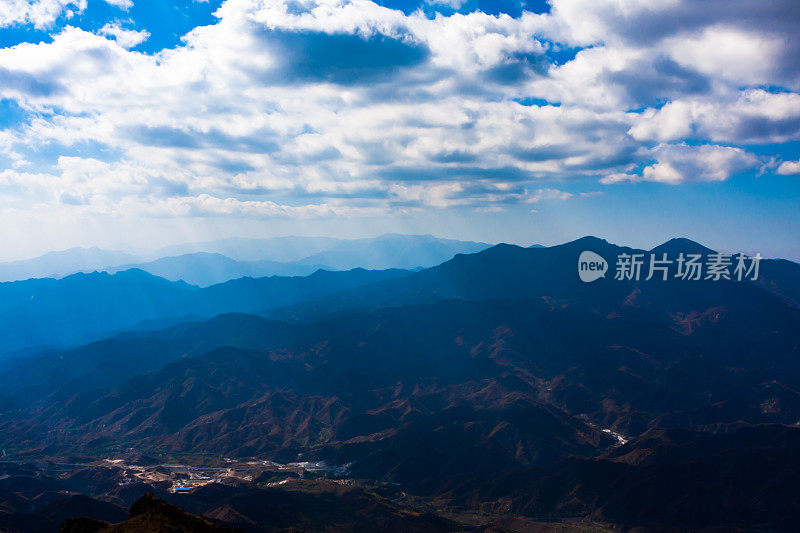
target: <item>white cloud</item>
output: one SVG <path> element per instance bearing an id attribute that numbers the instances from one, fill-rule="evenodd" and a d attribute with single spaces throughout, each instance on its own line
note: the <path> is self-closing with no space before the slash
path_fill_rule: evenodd
<path id="1" fill-rule="evenodd" d="M 671 102 L 658 110 L 650 109 L 635 119 L 635 125 L 628 131 L 635 139 L 646 141 L 672 141 L 691 136 L 718 142 L 737 143 L 774 143 L 791 141 L 800 137 L 800 93 L 771 93 L 761 89 L 742 91 L 735 100 L 726 100 L 690 99 Z"/>
<path id="2" fill-rule="evenodd" d="M 651 150 L 651 155 L 657 161 L 644 167 L 641 174 L 631 173 L 612 173 L 601 178 L 601 183 L 610 184 L 626 182 L 653 181 L 672 185 L 676 185 L 686 182 L 705 182 L 724 181 L 737 173 L 756 169 L 764 165 L 758 157 L 739 148 L 726 146 L 712 145 L 691 146 L 684 143 L 678 144 L 662 144 Z"/>
<path id="3" fill-rule="evenodd" d="M 100 34 L 113 37 L 119 45 L 125 48 L 131 48 L 136 46 L 147 40 L 150 36 L 149 32 L 145 30 L 138 30 L 126 29 L 122 27 L 119 21 L 106 23 L 99 31 Z"/>
<path id="4" fill-rule="evenodd" d="M 800 174 L 800 161 L 784 161 L 778 166 L 777 173 L 781 175 L 791 175 Z"/>
<path id="5" fill-rule="evenodd" d="M 166 216 L 210 216 L 215 213 L 241 217 L 351 215 L 419 208 L 473 207 L 491 211 L 515 204 L 573 198 L 549 182 L 570 179 L 600 180 L 604 183 L 649 180 L 672 184 L 719 180 L 761 166 L 758 157 L 727 144 L 786 142 L 800 139 L 800 75 L 789 68 L 794 37 L 781 22 L 780 1 L 763 8 L 768 24 L 742 3 L 732 1 L 727 9 L 679 2 L 554 0 L 552 14 L 495 17 L 480 12 L 428 18 L 421 13 L 407 15 L 366 0 L 226 0 L 217 12 L 218 23 L 193 29 L 180 46 L 151 55 L 130 51 L 150 36 L 113 21 L 94 34 L 70 26 L 55 34 L 51 43 L 25 44 L 0 50 L 0 98 L 12 99 L 31 116 L 24 125 L 0 133 L 0 156 L 15 162 L 4 178 L 9 187 L 0 205 L 18 207 L 22 200 L 108 213 L 116 207 Z M 86 9 L 55 2 L 11 2 L 15 9 L 0 9 L 0 24 L 27 21 L 45 27 L 66 9 Z M 554 40 L 562 47 L 586 47 L 569 60 L 548 66 Z M 40 146 L 64 153 L 47 161 Z M 754 85 L 781 86 L 788 90 L 767 90 Z M 689 137 L 701 143 L 698 147 L 680 142 Z M 125 9 L 130 1 L 109 2 Z"/>
<path id="6" fill-rule="evenodd" d="M 755 85 L 769 83 L 776 67 L 774 59 L 779 58 L 782 50 L 786 43 L 781 36 L 735 28 L 722 24 L 709 27 L 694 35 L 677 35 L 666 40 L 663 44 L 669 51 L 670 55 L 680 63 L 712 77 L 713 79 L 741 85 Z"/>
<path id="7" fill-rule="evenodd" d="M 572 198 L 573 194 L 568 192 L 550 188 L 542 188 L 534 191 L 526 198 L 527 203 L 536 203 L 543 200 L 566 200 Z"/>
<path id="8" fill-rule="evenodd" d="M 50 27 L 60 15 L 64 14 L 69 18 L 75 13 L 79 13 L 86 9 L 87 0 L 3 0 L 0 4 L 0 27 L 5 27 L 17 24 L 31 24 L 38 29 L 42 29 Z"/>
<path id="9" fill-rule="evenodd" d="M 226 198 L 221 198 L 203 194 L 197 196 L 185 197 L 176 197 L 148 203 L 142 208 L 147 212 L 158 216 L 181 217 L 199 217 L 236 216 L 250 218 L 270 218 L 274 217 L 305 218 L 335 215 L 340 216 L 362 216 L 382 214 L 382 210 L 378 209 L 337 205 L 333 203 L 311 204 L 300 206 L 283 205 L 270 201 L 245 201 L 230 197 Z"/>
<path id="10" fill-rule="evenodd" d="M 117 7 L 124 10 L 129 10 L 133 5 L 133 0 L 105 0 L 105 2 L 109 4 Z"/>
<path id="11" fill-rule="evenodd" d="M 68 20 L 86 10 L 88 0 L 1 0 L 0 5 L 0 28 L 19 24 L 23 25 L 30 24 L 39 29 L 46 29 L 51 27 L 59 16 L 63 16 Z M 133 0 L 103 0 L 108 4 L 128 11 L 133 5 Z"/>
<path id="12" fill-rule="evenodd" d="M 690 146 L 684 143 L 674 145 L 661 145 L 654 149 L 653 153 L 658 162 L 645 167 L 642 173 L 642 180 L 655 181 L 671 184 L 677 184 L 687 181 L 706 182 L 726 180 L 736 173 L 757 168 L 762 164 L 757 157 L 739 148 L 713 145 Z"/>
<path id="13" fill-rule="evenodd" d="M 432 5 L 438 5 L 447 6 L 455 10 L 459 10 L 464 4 L 467 0 L 425 0 L 427 4 Z"/>

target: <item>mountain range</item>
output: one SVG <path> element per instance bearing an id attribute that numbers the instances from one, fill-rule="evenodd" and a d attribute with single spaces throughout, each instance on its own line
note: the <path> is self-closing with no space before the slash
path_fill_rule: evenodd
<path id="1" fill-rule="evenodd" d="M 135 268 L 172 281 L 183 281 L 191 285 L 206 286 L 242 277 L 289 276 L 306 276 L 320 269 L 333 270 L 350 270 L 356 268 L 379 270 L 396 268 L 413 269 L 433 266 L 449 259 L 458 253 L 474 253 L 490 246 L 484 243 L 441 239 L 426 235 L 410 235 L 387 234 L 379 237 L 351 240 L 309 237 L 285 237 L 262 239 L 229 239 L 166 247 L 149 254 L 147 259 L 121 252 L 101 250 L 97 248 L 74 248 L 59 252 L 53 252 L 28 260 L 0 263 L 0 282 L 50 277 L 59 278 L 79 272 L 87 273 L 98 271 L 113 273 Z"/>
<path id="2" fill-rule="evenodd" d="M 535 531 L 558 528 L 697 530 L 720 528 L 791 530 L 799 528 L 800 504 L 793 495 L 800 445 L 800 264 L 778 260 L 762 260 L 758 280 L 615 279 L 611 274 L 587 284 L 577 276 L 578 256 L 588 249 L 612 263 L 620 254 L 643 253 L 646 272 L 650 254 L 699 254 L 707 260 L 714 251 L 686 239 L 675 239 L 646 252 L 589 237 L 558 246 L 525 248 L 502 244 L 421 270 L 319 271 L 308 277 L 245 278 L 203 288 L 172 282 L 136 270 L 47 281 L 35 294 L 9 292 L 4 301 L 17 298 L 4 317 L 21 317 L 2 337 L 9 340 L 32 317 L 41 315 L 41 331 L 63 314 L 73 314 L 74 322 L 62 330 L 102 333 L 147 319 L 156 321 L 85 345 L 52 350 L 0 362 L 0 448 L 9 459 L 6 520 L 35 520 L 31 513 L 59 501 L 58 490 L 90 496 L 84 516 L 109 523 L 122 521 L 106 504 L 127 505 L 147 491 L 226 525 L 259 532 L 288 527 L 324 531 L 321 515 L 344 531 L 369 530 L 370 520 L 386 520 L 397 531 Z M 301 483 L 267 475 L 209 483 L 182 496 L 170 495 L 159 481 L 130 483 L 98 466 L 99 459 L 133 454 L 205 465 L 326 464 L 339 474 L 313 474 Z M 32 462 L 48 458 L 77 470 L 65 477 L 40 472 L 29 484 L 10 484 L 29 475 Z M 337 507 L 371 518 L 358 523 L 343 515 L 324 515 Z M 124 321 L 114 314 L 119 306 L 129 311 Z"/>
<path id="3" fill-rule="evenodd" d="M 237 261 L 218 253 L 197 252 L 183 255 L 163 257 L 152 261 L 126 264 L 104 268 L 105 272 L 114 273 L 132 269 L 138 269 L 172 281 L 183 281 L 189 284 L 200 286 L 207 286 L 243 277 L 292 276 L 307 276 L 318 270 L 328 269 L 325 265 L 303 265 L 295 263 L 283 263 L 269 260 L 249 261 Z"/>
<path id="4" fill-rule="evenodd" d="M 123 252 L 103 250 L 95 247 L 89 248 L 76 247 L 67 250 L 50 252 L 35 258 L 0 263 L 0 282 L 23 280 L 31 278 L 61 277 L 72 273 L 97 270 L 107 266 L 130 263 L 139 260 L 137 256 Z"/>
<path id="5" fill-rule="evenodd" d="M 0 353 L 12 354 L 21 351 L 69 346 L 96 339 L 147 321 L 155 325 L 162 321 L 174 321 L 182 317 L 207 317 L 231 311 L 257 312 L 288 305 L 390 277 L 407 275 L 409 271 L 399 270 L 370 271 L 361 269 L 340 272 L 318 271 L 307 277 L 283 277 L 241 278 L 201 289 L 182 281 L 172 282 L 136 268 L 112 274 L 100 272 L 74 274 L 61 279 L 35 279 L 0 284 Z"/>

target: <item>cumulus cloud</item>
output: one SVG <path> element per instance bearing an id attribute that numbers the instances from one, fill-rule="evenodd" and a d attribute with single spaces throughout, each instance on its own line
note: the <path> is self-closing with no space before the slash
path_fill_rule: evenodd
<path id="1" fill-rule="evenodd" d="M 706 139 L 716 142 L 739 143 L 774 143 L 791 141 L 800 137 L 800 93 L 771 93 L 762 89 L 745 90 L 733 101 L 682 100 L 668 103 L 660 109 L 650 109 L 635 120 L 635 125 L 628 131 L 635 139 L 646 141 L 674 141 L 689 137 Z"/>
<path id="2" fill-rule="evenodd" d="M 390 9 L 367 0 L 226 0 L 216 12 L 216 22 L 188 32 L 180 46 L 147 55 L 133 50 L 150 35 L 113 20 L 94 33 L 66 25 L 47 42 L 0 49 L 0 98 L 14 101 L 25 117 L 0 134 L 0 157 L 13 163 L 4 173 L 4 205 L 18 208 L 22 200 L 106 212 L 123 208 L 164 216 L 355 216 L 409 209 L 468 207 L 489 211 L 544 201 L 579 201 L 580 195 L 563 192 L 557 182 L 572 180 L 606 183 L 649 180 L 669 184 L 724 180 L 737 173 L 757 170 L 763 163 L 742 145 L 800 141 L 800 74 L 797 69 L 796 3 L 780 0 L 759 6 L 743 1 L 684 2 L 553 0 L 550 13 L 494 16 L 479 12 L 432 17 Z M 0 25 L 27 24 L 46 27 L 68 10 L 83 11 L 86 2 L 13 0 L 0 6 Z M 112 0 L 120 8 L 130 8 L 128 0 Z M 792 162 L 783 162 L 777 172 L 786 173 Z"/>
<path id="3" fill-rule="evenodd" d="M 362 207 L 357 207 L 333 203 L 311 204 L 299 206 L 283 205 L 267 200 L 259 201 L 245 201 L 230 197 L 222 198 L 211 196 L 207 194 L 201 194 L 197 196 L 183 197 L 175 197 L 147 204 L 144 208 L 148 213 L 159 216 L 204 217 L 227 216 L 241 216 L 249 218 L 271 218 L 275 217 L 304 218 L 333 215 L 342 216 L 363 216 L 381 214 L 380 210 Z"/>
<path id="4" fill-rule="evenodd" d="M 455 10 L 460 9 L 466 2 L 466 0 L 426 0 L 426 3 L 430 5 L 440 5 L 447 6 Z"/>
<path id="5" fill-rule="evenodd" d="M 108 4 L 112 5 L 124 10 L 129 10 L 133 5 L 133 0 L 103 0 Z"/>
<path id="6" fill-rule="evenodd" d="M 70 19 L 75 13 L 79 13 L 86 9 L 87 0 L 4 0 L 0 5 L 0 27 L 6 27 L 17 24 L 30 24 L 39 29 L 50 27 L 55 22 L 56 18 L 63 14 Z"/>
<path id="7" fill-rule="evenodd" d="M 100 34 L 113 37 L 120 46 L 127 48 L 132 48 L 147 40 L 150 36 L 149 32 L 145 30 L 124 29 L 119 21 L 115 21 L 105 24 L 99 31 Z"/>
<path id="8" fill-rule="evenodd" d="M 64 16 L 68 20 L 81 13 L 87 8 L 87 0 L 3 0 L 0 4 L 0 28 L 15 25 L 31 25 L 38 29 L 50 28 L 60 16 Z M 133 0 L 103 0 L 107 3 L 126 10 L 133 6 Z"/>
<path id="9" fill-rule="evenodd" d="M 737 173 L 758 168 L 763 165 L 758 157 L 739 148 L 714 145 L 691 146 L 684 143 L 678 144 L 661 144 L 651 151 L 656 161 L 644 167 L 640 175 L 629 173 L 615 173 L 600 179 L 605 184 L 627 181 L 652 181 L 675 185 L 686 182 L 703 182 L 724 181 Z"/>
<path id="10" fill-rule="evenodd" d="M 781 175 L 791 175 L 800 174 L 800 161 L 784 161 L 778 166 L 777 173 Z"/>

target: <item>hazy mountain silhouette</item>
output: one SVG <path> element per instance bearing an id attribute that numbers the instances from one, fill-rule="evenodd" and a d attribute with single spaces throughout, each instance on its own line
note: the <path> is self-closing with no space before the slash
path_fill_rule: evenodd
<path id="1" fill-rule="evenodd" d="M 252 312 L 295 303 L 359 285 L 406 274 L 403 270 L 369 271 L 361 269 L 339 272 L 320 271 L 305 277 L 242 278 L 202 289 L 182 282 L 172 282 L 137 269 L 114 273 L 75 274 L 61 279 L 36 279 L 0 284 L 0 352 L 11 352 L 33 347 L 56 347 L 85 342 L 147 320 L 194 315 L 208 317 L 216 314 L 234 311 Z"/>
<path id="2" fill-rule="evenodd" d="M 165 257 L 149 262 L 122 265 L 103 269 L 110 273 L 136 268 L 172 281 L 184 281 L 192 285 L 207 286 L 243 277 L 290 276 L 307 276 L 320 269 L 325 269 L 325 265 L 311 264 L 284 263 L 266 260 L 254 261 L 237 261 L 218 253 L 198 252 L 177 256 Z"/>
<path id="3" fill-rule="evenodd" d="M 319 252 L 337 243 L 340 239 L 322 237 L 286 236 L 288 237 L 256 238 L 231 238 L 193 243 L 186 243 L 167 246 L 159 249 L 151 254 L 153 259 L 203 252 L 208 253 L 217 253 L 239 261 L 257 261 L 266 260 L 280 262 L 293 262 Z"/>
<path id="4" fill-rule="evenodd" d="M 117 251 L 107 251 L 95 247 L 89 248 L 77 247 L 62 251 L 50 252 L 41 256 L 29 259 L 0 263 L 0 282 L 23 280 L 31 278 L 60 277 L 78 272 L 99 270 L 110 265 L 115 265 L 134 262 L 139 260 L 137 256 Z"/>
<path id="5" fill-rule="evenodd" d="M 156 258 L 204 252 L 221 254 L 238 261 L 270 261 L 284 263 L 296 263 L 300 266 L 323 265 L 328 269 L 345 270 L 359 267 L 373 269 L 429 267 L 443 262 L 457 253 L 470 253 L 487 248 L 489 244 L 437 238 L 429 235 L 414 235 L 387 234 L 374 238 L 352 239 L 338 239 L 323 237 L 283 237 L 252 239 L 239 238 L 177 245 L 163 248 L 152 254 Z"/>
<path id="6" fill-rule="evenodd" d="M 388 234 L 375 238 L 351 240 L 344 240 L 294 263 L 302 265 L 320 264 L 332 269 L 343 270 L 359 267 L 371 269 L 402 268 L 409 269 L 434 266 L 447 260 L 460 253 L 473 253 L 489 248 L 489 244 L 436 238 L 429 235 L 410 235 Z"/>
<path id="7" fill-rule="evenodd" d="M 376 238 L 350 240 L 318 237 L 286 237 L 259 239 L 238 238 L 170 246 L 151 254 L 152 259 L 145 261 L 131 254 L 94 248 L 74 248 L 26 260 L 0 263 L 0 282 L 52 277 L 57 278 L 81 272 L 105 271 L 111 273 L 137 268 L 172 281 L 181 280 L 193 285 L 206 286 L 242 277 L 289 276 L 306 276 L 319 269 L 336 270 L 349 270 L 355 268 L 378 269 L 430 267 L 445 261 L 458 253 L 471 253 L 487 248 L 489 244 L 435 238 L 429 235 L 409 235 L 387 234 Z"/>

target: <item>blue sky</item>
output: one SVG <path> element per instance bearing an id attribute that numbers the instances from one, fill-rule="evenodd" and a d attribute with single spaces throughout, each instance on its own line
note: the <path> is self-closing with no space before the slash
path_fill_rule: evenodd
<path id="1" fill-rule="evenodd" d="M 81 244 L 140 250 L 175 242 L 241 235 L 313 234 L 358 237 L 388 232 L 423 233 L 482 241 L 550 244 L 590 234 L 646 248 L 674 236 L 688 236 L 712 247 L 800 259 L 800 36 L 800 6 L 793 0 L 684 2 L 593 0 L 516 1 L 466 0 L 209 0 L 14 0 L 0 5 L 0 227 L 4 227 L 0 259 L 11 259 Z"/>

